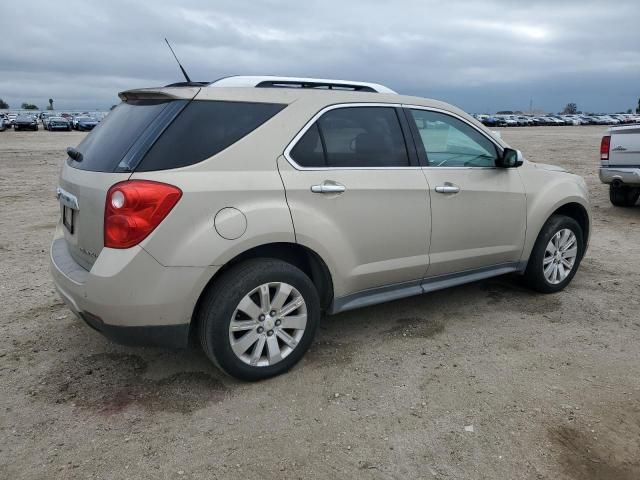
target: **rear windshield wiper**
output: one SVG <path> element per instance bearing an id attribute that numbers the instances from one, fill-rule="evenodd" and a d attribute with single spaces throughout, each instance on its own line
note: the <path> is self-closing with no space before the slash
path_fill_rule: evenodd
<path id="1" fill-rule="evenodd" d="M 81 152 L 75 148 L 73 147 L 68 147 L 66 151 L 69 157 L 76 161 L 77 162 L 81 162 L 83 158 L 83 156 Z"/>

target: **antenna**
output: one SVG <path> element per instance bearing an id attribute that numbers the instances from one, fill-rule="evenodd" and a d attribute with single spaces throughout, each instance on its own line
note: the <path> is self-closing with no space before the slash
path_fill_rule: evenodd
<path id="1" fill-rule="evenodd" d="M 191 83 L 191 80 L 183 67 L 177 57 L 174 51 L 166 38 L 165 37 L 165 41 L 179 66 L 187 82 Z"/>

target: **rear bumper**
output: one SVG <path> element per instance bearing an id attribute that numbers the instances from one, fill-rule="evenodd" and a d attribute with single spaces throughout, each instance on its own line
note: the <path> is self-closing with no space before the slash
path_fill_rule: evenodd
<path id="1" fill-rule="evenodd" d="M 619 181 L 625 184 L 640 186 L 640 168 L 636 167 L 635 168 L 631 167 L 628 168 L 624 167 L 601 167 L 599 170 L 599 175 L 600 179 L 603 183 L 610 184 L 615 181 Z"/>
<path id="2" fill-rule="evenodd" d="M 177 347 L 187 347 L 190 323 L 195 306 L 202 291 L 215 272 L 216 267 L 163 267 L 140 246 L 122 250 L 104 248 L 90 271 L 84 270 L 70 254 L 59 226 L 50 251 L 50 267 L 54 283 L 62 299 L 73 312 L 90 326 L 115 342 L 130 345 L 147 345 Z"/>

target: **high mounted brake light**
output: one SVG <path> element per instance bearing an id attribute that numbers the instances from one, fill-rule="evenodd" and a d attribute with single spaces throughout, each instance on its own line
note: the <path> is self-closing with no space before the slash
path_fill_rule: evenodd
<path id="1" fill-rule="evenodd" d="M 134 180 L 117 183 L 109 189 L 106 198 L 104 225 L 104 247 L 122 249 L 129 248 L 138 244 L 152 232 L 164 219 L 182 196 L 182 191 L 174 186 L 157 182 L 142 180 Z"/>

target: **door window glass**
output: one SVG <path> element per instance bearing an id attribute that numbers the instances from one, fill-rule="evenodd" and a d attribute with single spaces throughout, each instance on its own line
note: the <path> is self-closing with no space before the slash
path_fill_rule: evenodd
<path id="1" fill-rule="evenodd" d="M 497 156 L 497 152 L 493 143 L 478 131 L 464 122 L 452 116 L 432 111 L 411 109 L 430 167 L 494 167 Z"/>
<path id="2" fill-rule="evenodd" d="M 345 107 L 331 110 L 324 114 L 301 138 L 291 152 L 292 159 L 301 166 L 310 167 L 350 168 L 359 167 L 409 167 L 409 160 L 405 141 L 395 108 L 391 107 Z"/>

